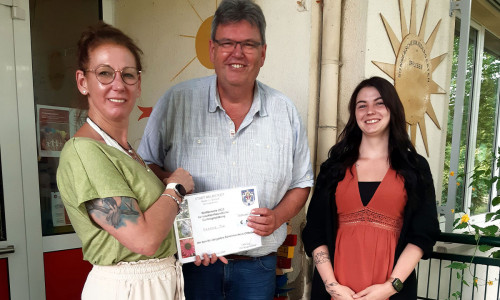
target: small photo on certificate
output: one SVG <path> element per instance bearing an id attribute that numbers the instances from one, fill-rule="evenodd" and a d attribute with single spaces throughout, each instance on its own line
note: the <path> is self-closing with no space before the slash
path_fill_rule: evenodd
<path id="1" fill-rule="evenodd" d="M 179 259 L 187 259 L 192 258 L 193 260 L 196 255 L 195 247 L 193 238 L 187 238 L 185 239 L 181 239 L 180 242 L 180 246 L 181 258 Z"/>
<path id="2" fill-rule="evenodd" d="M 180 239 L 185 238 L 192 237 L 192 231 L 191 220 L 189 219 L 183 219 L 181 220 L 177 220 L 177 233 Z"/>
<path id="3" fill-rule="evenodd" d="M 189 218 L 189 211 L 187 201 L 183 201 L 180 205 L 180 211 L 178 217 L 177 215 L 177 219 L 182 219 Z"/>
<path id="4" fill-rule="evenodd" d="M 252 228 L 247 226 L 247 219 L 253 209 L 259 207 L 259 202 L 257 190 L 255 186 L 223 190 L 219 190 L 188 195 L 181 204 L 181 210 L 174 223 L 174 229 L 179 255 L 179 260 L 183 263 L 191 262 L 195 260 L 196 255 L 210 254 L 214 253 L 218 256 L 223 256 L 256 248 L 262 246 L 261 237 L 254 233 Z"/>

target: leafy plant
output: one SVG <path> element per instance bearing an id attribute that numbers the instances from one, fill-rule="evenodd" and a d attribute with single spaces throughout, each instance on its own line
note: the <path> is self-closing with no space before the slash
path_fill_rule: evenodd
<path id="1" fill-rule="evenodd" d="M 462 271 L 467 271 L 473 279 L 472 285 L 476 288 L 480 285 L 493 285 L 493 281 L 487 281 L 474 275 L 470 269 L 474 258 L 480 252 L 484 253 L 493 250 L 488 256 L 495 258 L 500 258 L 500 250 L 488 245 L 481 245 L 480 241 L 482 236 L 495 237 L 500 236 L 500 228 L 496 225 L 481 226 L 471 223 L 469 215 L 464 213 L 459 213 L 459 217 L 454 220 L 454 228 L 457 230 L 465 230 L 465 234 L 470 234 L 474 236 L 476 243 L 471 262 L 467 263 L 457 262 L 452 263 L 446 267 L 457 270 L 456 276 L 466 287 L 471 285 L 466 281 L 461 274 Z M 492 199 L 492 206 L 497 208 L 495 211 L 485 214 L 485 223 L 496 220 L 500 220 L 500 195 L 497 194 L 500 189 L 500 176 L 491 176 L 491 169 L 484 170 L 477 166 L 471 174 L 471 182 L 469 186 L 473 188 L 479 185 L 486 186 L 488 195 L 494 189 L 497 196 Z M 500 165 L 500 146 L 495 157 L 496 166 Z M 453 299 L 460 299 L 461 293 L 457 291 L 452 294 Z M 499 281 L 498 278 L 494 280 Z"/>

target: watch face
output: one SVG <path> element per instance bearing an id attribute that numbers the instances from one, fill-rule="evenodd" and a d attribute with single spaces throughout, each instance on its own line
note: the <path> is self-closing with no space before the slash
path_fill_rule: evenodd
<path id="1" fill-rule="evenodd" d="M 184 196 L 186 195 L 186 191 L 182 184 L 178 184 L 177 183 L 176 188 L 181 195 Z"/>
<path id="2" fill-rule="evenodd" d="M 396 291 L 399 292 L 403 289 L 403 283 L 399 280 L 401 279 L 396 278 L 392 283 L 393 286 Z"/>

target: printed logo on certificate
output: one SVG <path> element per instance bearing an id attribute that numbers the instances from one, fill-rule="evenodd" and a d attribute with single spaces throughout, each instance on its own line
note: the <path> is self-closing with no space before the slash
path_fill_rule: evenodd
<path id="1" fill-rule="evenodd" d="M 250 206 L 254 204 L 255 200 L 254 189 L 247 189 L 249 190 L 244 190 L 240 193 L 242 193 L 242 200 L 245 205 Z"/>
<path id="2" fill-rule="evenodd" d="M 174 223 L 174 228 L 178 251 L 179 260 L 183 263 L 194 262 L 196 255 L 210 254 L 214 253 L 218 256 L 223 256 L 256 248 L 262 246 L 261 237 L 253 233 L 253 229 L 247 226 L 247 219 L 252 209 L 259 207 L 257 188 L 254 186 L 192 194 L 187 195 L 181 205 L 181 210 Z"/>

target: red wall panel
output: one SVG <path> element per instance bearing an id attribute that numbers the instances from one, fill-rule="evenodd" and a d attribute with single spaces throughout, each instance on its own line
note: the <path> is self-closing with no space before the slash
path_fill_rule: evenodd
<path id="1" fill-rule="evenodd" d="M 87 276 L 93 266 L 88 262 L 83 260 L 81 248 L 76 249 L 66 250 L 61 251 L 49 252 L 44 253 L 44 268 L 45 276 L 46 298 L 48 300 L 57 300 L 80 299 L 82 290 Z"/>
<path id="2" fill-rule="evenodd" d="M 3 258 L 5 259 L 0 259 L 0 299 L 10 299 L 9 285 L 9 281 L 8 264 L 7 258 Z"/>

